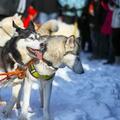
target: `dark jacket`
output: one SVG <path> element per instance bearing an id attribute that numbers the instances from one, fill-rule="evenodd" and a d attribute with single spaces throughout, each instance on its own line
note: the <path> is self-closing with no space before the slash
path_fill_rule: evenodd
<path id="1" fill-rule="evenodd" d="M 7 16 L 8 16 L 12 15 L 16 13 L 19 2 L 19 0 L 0 0 L 0 15 Z"/>
<path id="2" fill-rule="evenodd" d="M 50 14 L 48 13 L 59 12 L 59 6 L 57 0 L 37 0 L 41 2 L 38 3 L 39 9 L 40 12 L 44 12 Z"/>

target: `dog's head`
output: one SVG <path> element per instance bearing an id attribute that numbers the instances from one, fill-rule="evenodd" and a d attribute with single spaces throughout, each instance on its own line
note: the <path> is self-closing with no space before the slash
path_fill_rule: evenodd
<path id="1" fill-rule="evenodd" d="M 37 33 L 36 32 L 34 27 L 34 23 L 33 25 L 32 21 L 26 29 L 23 29 L 18 26 L 13 22 L 13 27 L 17 28 L 16 29 L 16 31 L 17 35 L 13 37 L 10 41 L 7 42 L 9 42 L 13 45 L 11 46 L 15 46 L 15 48 L 18 52 L 19 51 L 20 54 L 23 61 L 23 63 L 25 63 L 29 61 L 30 60 L 30 56 L 27 54 L 29 54 L 27 48 L 30 48 L 28 47 L 35 49 L 40 49 L 40 44 L 41 42 L 39 38 L 40 38 L 40 35 Z M 14 43 L 15 45 L 12 44 Z"/>
<path id="2" fill-rule="evenodd" d="M 38 48 L 40 49 L 40 45 L 39 44 L 42 42 L 40 41 L 40 35 L 38 33 L 36 33 L 33 22 L 30 22 L 29 26 L 26 29 L 23 29 L 16 25 L 13 20 L 13 27 L 15 27 L 16 28 L 16 31 L 18 35 L 17 35 L 18 39 L 21 39 L 19 40 L 19 43 L 21 43 L 22 45 L 27 47 L 28 46 L 28 47 L 32 47 L 35 48 L 35 46 L 39 46 L 39 47 L 36 47 L 36 50 Z M 22 43 L 23 42 L 23 43 Z"/>
<path id="3" fill-rule="evenodd" d="M 62 36 L 44 36 L 40 38 L 41 40 L 46 39 L 45 44 L 41 43 L 40 46 L 42 45 L 44 49 L 43 57 L 46 62 L 47 60 L 47 62 L 52 64 L 49 64 L 55 68 L 58 68 L 62 66 L 63 66 L 63 64 L 67 66 L 73 70 L 74 72 L 79 73 L 83 73 L 83 68 L 79 57 L 80 49 L 80 38 L 75 39 L 75 37 L 73 36 L 68 37 Z M 29 51 L 30 52 L 36 56 L 40 56 L 41 52 L 40 50 L 40 55 L 38 51 L 39 50 L 33 50 L 31 51 L 33 52 Z"/>

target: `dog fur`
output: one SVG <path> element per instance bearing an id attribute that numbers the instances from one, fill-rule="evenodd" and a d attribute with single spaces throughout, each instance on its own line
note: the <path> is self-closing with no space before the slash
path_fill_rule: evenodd
<path id="1" fill-rule="evenodd" d="M 40 33 L 40 35 L 61 35 L 69 37 L 69 36 L 74 35 L 75 37 L 79 37 L 80 36 L 79 31 L 77 25 L 76 28 L 74 24 L 70 25 L 67 24 L 59 20 L 50 20 L 44 24 L 38 29 L 37 30 L 38 33 Z"/>
<path id="2" fill-rule="evenodd" d="M 72 35 L 76 36 L 74 37 L 79 37 L 80 36 L 80 32 L 77 26 L 78 25 L 72 24 L 70 25 L 63 22 L 59 20 L 56 21 L 56 22 L 58 26 L 58 28 L 59 28 L 57 32 L 56 31 L 51 33 L 53 34 L 51 35 L 63 35 L 68 37 Z"/>
<path id="3" fill-rule="evenodd" d="M 57 32 L 58 30 L 58 22 L 55 20 L 49 20 L 49 21 L 45 23 L 40 27 L 37 29 L 37 34 L 38 32 L 41 36 L 46 35 L 50 35 L 54 32 Z"/>

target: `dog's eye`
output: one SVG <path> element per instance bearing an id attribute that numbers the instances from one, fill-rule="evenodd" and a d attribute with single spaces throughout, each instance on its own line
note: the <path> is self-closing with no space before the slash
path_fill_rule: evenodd
<path id="1" fill-rule="evenodd" d="M 35 40 L 35 36 L 33 34 L 29 36 L 29 39 L 34 40 Z"/>
<path id="2" fill-rule="evenodd" d="M 36 34 L 35 37 L 36 39 L 40 39 L 40 35 L 38 34 Z"/>
<path id="3" fill-rule="evenodd" d="M 32 37 L 29 38 L 32 40 L 34 40 L 34 38 Z"/>

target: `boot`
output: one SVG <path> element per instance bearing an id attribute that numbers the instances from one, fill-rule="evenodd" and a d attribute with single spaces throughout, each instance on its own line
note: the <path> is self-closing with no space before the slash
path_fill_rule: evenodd
<path id="1" fill-rule="evenodd" d="M 115 64 L 120 64 L 120 56 L 116 56 L 115 59 Z"/>

